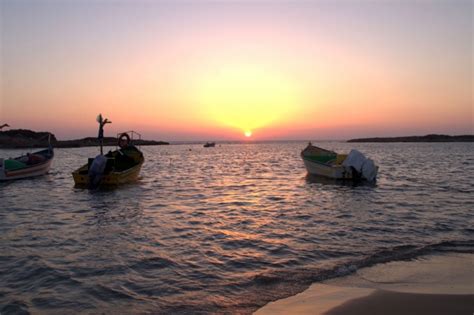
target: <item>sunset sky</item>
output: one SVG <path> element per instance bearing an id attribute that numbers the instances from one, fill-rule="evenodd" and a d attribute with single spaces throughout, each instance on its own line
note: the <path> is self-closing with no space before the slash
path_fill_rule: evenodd
<path id="1" fill-rule="evenodd" d="M 420 135 L 430 133 L 464 134 L 473 132 L 473 5 L 471 1 L 341 1 L 90 1 L 44 1 L 0 0 L 1 87 L 0 122 L 19 128 L 51 131 L 61 140 L 97 134 L 96 116 L 100 113 L 114 122 L 105 129 L 110 136 L 121 130 L 136 129 L 148 139 L 167 140 L 242 140 L 246 131 L 252 140 L 281 139 L 342 139 L 370 136 Z"/>

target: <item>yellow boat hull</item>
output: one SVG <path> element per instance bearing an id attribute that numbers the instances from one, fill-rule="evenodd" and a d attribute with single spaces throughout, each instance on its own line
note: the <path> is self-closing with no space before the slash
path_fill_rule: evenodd
<path id="1" fill-rule="evenodd" d="M 138 179 L 141 168 L 143 161 L 138 164 L 130 168 L 123 171 L 113 171 L 103 176 L 101 182 L 100 186 L 112 186 L 119 185 L 132 182 Z M 88 165 L 86 164 L 72 173 L 74 179 L 75 185 L 80 186 L 85 186 L 89 185 L 89 177 L 86 172 L 84 175 L 84 172 L 88 169 Z"/>

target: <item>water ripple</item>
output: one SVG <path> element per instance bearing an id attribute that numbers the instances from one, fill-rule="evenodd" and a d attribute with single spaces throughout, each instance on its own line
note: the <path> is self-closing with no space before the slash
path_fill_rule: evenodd
<path id="1" fill-rule="evenodd" d="M 247 314 L 269 301 L 300 292 L 312 282 L 349 273 L 361 267 L 395 259 L 405 259 L 431 251 L 473 251 L 474 160 L 472 156 L 474 144 L 353 144 L 330 142 L 319 144 L 329 149 L 346 152 L 355 147 L 374 159 L 380 165 L 380 175 L 376 184 L 339 183 L 308 176 L 298 154 L 306 143 L 286 143 L 226 145 L 205 149 L 198 145 L 143 147 L 146 159 L 139 182 L 113 190 L 88 191 L 74 188 L 70 173 L 84 161 L 77 154 L 94 156 L 95 148 L 58 149 L 51 173 L 43 177 L 0 184 L 0 314 L 52 313 L 84 313 L 223 314 L 238 313 Z M 18 151 L 0 151 L 1 156 L 14 156 Z"/>

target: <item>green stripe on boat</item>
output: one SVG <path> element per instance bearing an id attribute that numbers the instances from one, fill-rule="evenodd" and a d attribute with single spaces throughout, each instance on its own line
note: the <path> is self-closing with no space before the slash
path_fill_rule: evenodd
<path id="1" fill-rule="evenodd" d="M 6 171 L 7 170 L 10 171 L 21 169 L 26 167 L 27 165 L 19 161 L 15 160 L 8 159 L 7 161 L 6 159 L 4 163 Z"/>

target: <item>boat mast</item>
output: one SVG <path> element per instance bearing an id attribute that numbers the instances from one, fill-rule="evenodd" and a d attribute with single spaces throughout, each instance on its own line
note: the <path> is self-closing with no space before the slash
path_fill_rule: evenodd
<path id="1" fill-rule="evenodd" d="M 106 118 L 104 120 L 101 114 L 99 114 L 96 119 L 99 124 L 99 128 L 98 137 L 100 145 L 100 154 L 103 155 L 103 145 L 104 131 L 103 127 L 108 123 L 113 123 Z"/>

